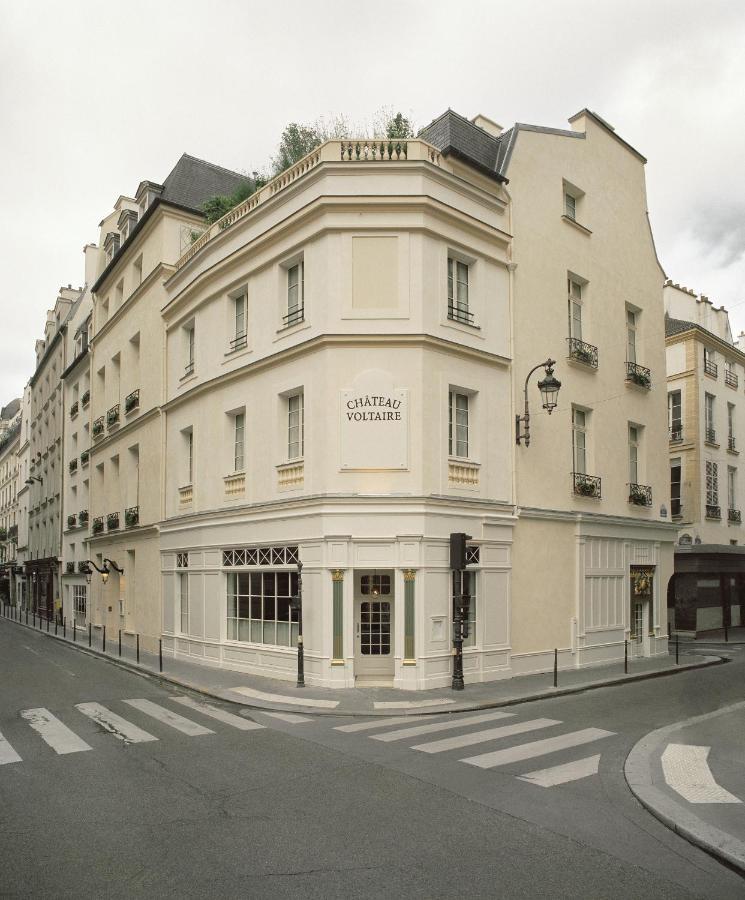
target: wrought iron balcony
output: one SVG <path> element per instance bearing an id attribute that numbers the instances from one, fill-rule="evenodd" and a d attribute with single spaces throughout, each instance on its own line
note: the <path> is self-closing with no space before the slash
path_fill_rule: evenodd
<path id="1" fill-rule="evenodd" d="M 106 422 L 108 427 L 110 428 L 119 423 L 120 415 L 120 408 L 119 404 L 116 404 L 107 411 L 106 416 Z"/>
<path id="2" fill-rule="evenodd" d="M 283 327 L 289 327 L 304 321 L 304 305 L 293 309 L 289 310 L 287 314 L 283 316 Z"/>
<path id="3" fill-rule="evenodd" d="M 139 506 L 136 506 L 125 509 L 125 527 L 129 528 L 137 526 L 139 523 Z"/>
<path id="4" fill-rule="evenodd" d="M 117 530 L 119 527 L 120 518 L 118 512 L 112 512 L 107 515 L 106 519 L 107 529 L 108 531 Z"/>
<path id="5" fill-rule="evenodd" d="M 725 368 L 725 373 L 724 380 L 726 384 L 734 388 L 738 388 L 738 382 L 739 380 L 737 374 Z"/>
<path id="6" fill-rule="evenodd" d="M 741 511 L 737 509 L 728 509 L 728 521 L 737 524 L 741 524 Z"/>
<path id="7" fill-rule="evenodd" d="M 85 510 L 81 510 L 78 515 L 79 522 L 81 526 L 86 525 L 89 519 L 89 514 L 87 509 Z"/>
<path id="8" fill-rule="evenodd" d="M 651 373 L 650 369 L 632 362 L 626 362 L 626 381 L 648 389 L 651 388 Z"/>
<path id="9" fill-rule="evenodd" d="M 77 523 L 77 516 L 74 514 L 72 514 L 67 516 L 67 528 L 75 528 Z"/>
<path id="10" fill-rule="evenodd" d="M 90 451 L 88 450 L 83 450 L 80 456 L 80 460 L 81 466 L 85 466 L 89 463 Z"/>
<path id="11" fill-rule="evenodd" d="M 126 414 L 138 408 L 140 404 L 139 397 L 139 389 L 137 389 L 125 397 L 124 405 Z"/>
<path id="12" fill-rule="evenodd" d="M 706 504 L 706 519 L 721 519 L 721 509 L 718 505 L 714 505 Z"/>
<path id="13" fill-rule="evenodd" d="M 705 428 L 705 441 L 709 443 L 716 444 L 716 432 L 714 428 Z"/>
<path id="14" fill-rule="evenodd" d="M 68 561 L 66 564 L 66 570 L 67 574 L 73 574 L 75 570 L 75 564 L 74 562 Z"/>
<path id="15" fill-rule="evenodd" d="M 628 483 L 629 493 L 628 502 L 635 505 L 648 507 L 652 505 L 652 490 L 651 486 L 642 485 L 634 483 Z"/>
<path id="16" fill-rule="evenodd" d="M 70 415 L 71 419 L 75 417 L 78 413 L 79 405 L 77 401 L 76 401 L 71 404 L 70 409 Z"/>
<path id="17" fill-rule="evenodd" d="M 583 497 L 597 499 L 601 499 L 601 477 L 589 475 L 582 473 L 572 473 L 573 483 L 573 493 Z"/>
<path id="18" fill-rule="evenodd" d="M 669 428 L 669 438 L 670 442 L 678 442 L 682 441 L 682 426 L 680 425 Z"/>
<path id="19" fill-rule="evenodd" d="M 98 535 L 104 532 L 104 520 L 102 516 L 101 517 L 97 517 L 92 520 L 91 529 L 93 535 Z"/>
<path id="20" fill-rule="evenodd" d="M 18 535 L 18 524 L 10 525 L 7 531 L 7 540 L 11 542 L 16 542 Z"/>
<path id="21" fill-rule="evenodd" d="M 87 562 L 83 561 L 79 561 L 77 567 L 79 573 L 84 574 L 89 574 L 89 568 Z"/>
<path id="22" fill-rule="evenodd" d="M 93 437 L 98 437 L 102 435 L 104 431 L 104 417 L 102 416 L 93 421 L 92 426 L 92 433 Z"/>
<path id="23" fill-rule="evenodd" d="M 81 398 L 81 403 L 84 408 L 88 406 L 90 399 L 90 390 L 86 390 L 83 394 Z"/>
<path id="24" fill-rule="evenodd" d="M 78 458 L 73 458 L 69 463 L 68 469 L 71 474 L 76 472 L 78 467 Z"/>
<path id="25" fill-rule="evenodd" d="M 582 363 L 593 368 L 598 368 L 598 348 L 577 338 L 567 338 L 568 344 L 568 352 L 569 358 Z"/>
<path id="26" fill-rule="evenodd" d="M 704 370 L 706 374 L 711 376 L 717 379 L 718 371 L 718 366 L 710 360 L 705 358 L 704 363 Z"/>
<path id="27" fill-rule="evenodd" d="M 449 304 L 448 307 L 448 319 L 461 323 L 461 324 L 474 325 L 474 314 L 467 309 Z"/>
<path id="28" fill-rule="evenodd" d="M 728 437 L 728 450 L 736 452 L 736 440 L 733 434 Z"/>
<path id="29" fill-rule="evenodd" d="M 230 346 L 230 352 L 235 352 L 247 347 L 247 334 L 245 331 L 238 334 L 229 342 Z"/>

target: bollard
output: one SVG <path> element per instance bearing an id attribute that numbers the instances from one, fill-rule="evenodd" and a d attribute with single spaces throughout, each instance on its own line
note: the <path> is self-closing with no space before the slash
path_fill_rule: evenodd
<path id="1" fill-rule="evenodd" d="M 88 637 L 88 643 L 89 649 L 92 645 L 92 623 L 89 622 Z"/>
<path id="2" fill-rule="evenodd" d="M 102 636 L 102 652 L 106 653 L 106 627 L 104 623 L 103 627 Z"/>
<path id="3" fill-rule="evenodd" d="M 34 629 L 36 626 L 36 619 L 35 610 L 34 610 L 32 615 L 33 625 Z"/>
<path id="4" fill-rule="evenodd" d="M 724 626 L 724 632 L 725 642 L 728 642 L 728 626 L 726 623 Z"/>
<path id="5" fill-rule="evenodd" d="M 161 673 L 163 670 L 162 646 L 162 639 L 159 639 L 159 669 Z"/>
<path id="6" fill-rule="evenodd" d="M 121 629 L 119 629 L 118 632 L 118 656 L 121 657 L 122 653 L 122 644 Z"/>
<path id="7" fill-rule="evenodd" d="M 73 642 L 76 642 L 76 621 L 77 620 L 73 619 Z"/>
<path id="8" fill-rule="evenodd" d="M 555 688 L 558 686 L 558 649 L 555 647 L 554 656 L 553 684 Z"/>
<path id="9" fill-rule="evenodd" d="M 136 661 L 139 665 L 140 659 L 140 639 L 139 633 L 137 633 L 136 638 Z"/>
<path id="10" fill-rule="evenodd" d="M 47 614 L 46 623 L 46 630 L 48 634 L 50 630 L 50 620 Z"/>
<path id="11" fill-rule="evenodd" d="M 25 624 L 28 625 L 28 608 L 27 606 L 25 613 Z"/>
<path id="12" fill-rule="evenodd" d="M 55 637 L 58 633 L 58 621 L 56 615 L 55 618 Z"/>
<path id="13" fill-rule="evenodd" d="M 676 665 L 680 664 L 679 663 L 679 635 L 680 634 L 676 633 L 676 649 L 675 647 L 676 655 Z"/>
<path id="14" fill-rule="evenodd" d="M 66 638 L 66 617 L 63 617 L 63 638 Z"/>
<path id="15" fill-rule="evenodd" d="M 628 642 L 625 638 L 624 643 L 624 673 L 628 675 Z"/>

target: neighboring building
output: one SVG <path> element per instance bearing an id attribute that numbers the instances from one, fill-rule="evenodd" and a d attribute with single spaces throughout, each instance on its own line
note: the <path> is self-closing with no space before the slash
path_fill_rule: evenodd
<path id="1" fill-rule="evenodd" d="M 63 413 L 65 421 L 63 452 L 64 486 L 62 508 L 62 615 L 69 622 L 76 621 L 78 625 L 85 625 L 87 621 L 88 584 L 86 575 L 88 554 L 90 451 L 91 444 L 90 427 L 90 365 L 89 342 L 92 324 L 92 300 L 90 288 L 100 270 L 100 252 L 96 244 L 85 245 L 85 285 L 81 298 L 67 322 L 66 341 L 66 357 L 69 362 L 62 374 L 63 390 Z"/>
<path id="2" fill-rule="evenodd" d="M 0 440 L 1 442 L 9 430 L 16 424 L 20 417 L 21 411 L 21 400 L 18 398 L 13 400 L 0 409 Z"/>
<path id="3" fill-rule="evenodd" d="M 30 381 L 30 457 L 28 478 L 31 482 L 28 501 L 29 513 L 28 551 L 25 565 L 28 595 L 33 609 L 42 617 L 51 618 L 60 595 L 60 576 L 59 567 L 61 548 L 62 441 L 64 430 L 61 375 L 67 364 L 65 335 L 67 321 L 83 290 L 69 286 L 60 289 L 54 308 L 48 312 L 44 338 L 36 341 L 36 369 Z"/>
<path id="4" fill-rule="evenodd" d="M 740 473 L 739 454 L 745 447 L 745 352 L 733 340 L 725 307 L 716 308 L 707 297 L 668 281 L 665 288 L 670 474 L 672 514 L 680 535 L 675 551 L 675 579 L 667 598 L 676 631 L 698 632 L 741 623 L 745 584 L 745 536 L 742 523 L 742 511 L 745 506 L 745 473 Z"/>
<path id="5" fill-rule="evenodd" d="M 666 590 L 672 573 L 675 532 L 667 518 L 670 504 L 666 460 L 663 271 L 657 258 L 647 212 L 644 158 L 597 115 L 584 109 L 570 119 L 570 130 L 518 124 L 502 134 L 491 122 L 485 126 L 495 137 L 496 169 L 509 179 L 512 242 L 513 394 L 516 414 L 523 415 L 525 380 L 531 369 L 548 357 L 557 360 L 556 373 L 562 383 L 558 408 L 550 418 L 541 407 L 536 381 L 545 375 L 542 368 L 527 385 L 531 408 L 531 444 L 515 448 L 516 518 L 511 554 L 513 600 L 510 621 L 510 668 L 515 673 L 546 670 L 557 647 L 560 667 L 622 660 L 627 639 L 633 656 L 667 654 Z"/>
<path id="6" fill-rule="evenodd" d="M 31 386 L 26 384 L 21 403 L 21 431 L 17 453 L 18 465 L 18 489 L 17 493 L 18 509 L 18 540 L 16 549 L 15 586 L 15 595 L 19 606 L 25 609 L 28 596 L 25 565 L 28 560 L 29 507 L 30 487 L 28 480 L 30 471 L 30 427 L 31 405 Z"/>
<path id="7" fill-rule="evenodd" d="M 162 185 L 144 180 L 133 198 L 120 197 L 113 212 L 102 221 L 98 277 L 93 286 L 93 324 L 89 355 L 82 365 L 90 370 L 90 435 L 89 484 L 90 558 L 100 569 L 107 565 L 111 574 L 106 584 L 97 576 L 91 578 L 88 618 L 96 628 L 106 624 L 111 631 L 140 632 L 144 648 L 155 648 L 161 631 L 159 523 L 163 514 L 162 472 L 165 466 L 165 442 L 160 408 L 164 398 L 163 327 L 160 311 L 167 299 L 162 283 L 173 273 L 175 262 L 204 228 L 202 205 L 215 194 L 232 194 L 245 179 L 241 176 L 184 154 Z M 81 387 L 86 376 L 80 375 L 78 381 Z"/>
<path id="8" fill-rule="evenodd" d="M 15 568 L 17 556 L 18 532 L 18 452 L 22 424 L 20 416 L 20 401 L 15 401 L 18 405 L 19 410 L 13 424 L 0 438 L 0 597 L 3 602 L 16 604 Z"/>

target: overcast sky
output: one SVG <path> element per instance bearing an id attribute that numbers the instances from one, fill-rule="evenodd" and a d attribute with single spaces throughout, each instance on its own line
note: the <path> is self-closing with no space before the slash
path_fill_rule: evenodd
<path id="1" fill-rule="evenodd" d="M 744 0 L 555 0 L 342 2 L 234 2 L 230 0 L 117 3 L 0 0 L 0 275 L 0 404 L 20 394 L 34 366 L 34 345 L 61 284 L 83 284 L 83 244 L 98 240 L 98 223 L 122 193 L 132 196 L 141 179 L 162 182 L 183 151 L 241 172 L 267 168 L 284 125 L 339 114 L 364 122 L 383 105 L 403 110 L 420 128 L 449 106 L 469 117 L 481 112 L 508 128 L 514 121 L 560 127 L 583 106 L 598 112 L 646 157 L 649 207 L 659 255 L 668 275 L 730 309 L 734 333 L 745 328 L 745 6 Z"/>

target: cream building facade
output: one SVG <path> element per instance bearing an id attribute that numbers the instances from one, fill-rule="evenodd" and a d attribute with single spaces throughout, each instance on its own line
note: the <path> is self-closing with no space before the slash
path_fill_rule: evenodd
<path id="1" fill-rule="evenodd" d="M 16 566 L 14 571 L 16 604 L 22 609 L 26 608 L 28 596 L 28 588 L 25 565 L 29 558 L 29 509 L 30 487 L 28 480 L 30 472 L 30 442 L 31 386 L 26 384 L 21 402 L 21 430 L 17 454 L 18 464 L 18 488 L 17 492 L 18 512 L 18 539 L 16 547 Z"/>
<path id="2" fill-rule="evenodd" d="M 708 298 L 668 280 L 665 290 L 669 436 L 669 459 L 673 520 L 679 528 L 675 560 L 676 578 L 667 601 L 677 630 L 694 633 L 741 623 L 745 583 L 745 537 L 742 524 L 742 511 L 745 506 L 745 473 L 740 473 L 739 456 L 745 445 L 745 352 L 733 338 L 726 309 L 715 307 Z"/>
<path id="3" fill-rule="evenodd" d="M 0 440 L 0 596 L 4 602 L 16 605 L 16 591 L 15 568 L 17 561 L 18 531 L 18 453 L 22 424 L 20 414 L 20 401 L 15 401 L 18 405 L 18 413 L 11 424 L 4 432 Z"/>

